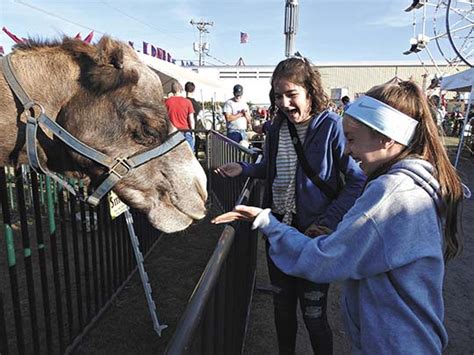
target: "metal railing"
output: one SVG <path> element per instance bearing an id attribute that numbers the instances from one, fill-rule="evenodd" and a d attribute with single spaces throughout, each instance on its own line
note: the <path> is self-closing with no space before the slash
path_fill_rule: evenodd
<path id="1" fill-rule="evenodd" d="M 255 283 L 256 269 L 257 231 L 251 231 L 249 223 L 235 223 L 224 228 L 217 245 L 195 289 L 187 307 L 166 350 L 166 354 L 222 354 L 241 353 L 243 349 L 249 312 Z M 247 179 L 243 187 L 238 185 L 244 178 L 223 179 L 212 173 L 215 167 L 228 162 L 243 161 L 256 161 L 256 151 L 246 149 L 230 141 L 225 137 L 215 132 L 211 132 L 208 141 L 208 162 L 211 190 L 220 206 L 229 211 L 235 204 L 247 203 L 260 206 L 262 189 L 256 180 Z M 240 192 L 239 197 L 236 190 Z"/>
<path id="2" fill-rule="evenodd" d="M 207 142 L 207 165 L 209 186 L 209 190 L 214 202 L 224 211 L 228 211 L 232 209 L 240 194 L 246 180 L 244 177 L 226 178 L 222 178 L 214 174 L 214 170 L 221 165 L 231 162 L 255 162 L 261 151 L 260 150 L 248 149 L 229 139 L 220 133 L 215 131 L 209 131 Z"/>
<path id="3" fill-rule="evenodd" d="M 27 165 L 18 169 L 0 167 L 1 224 L 0 259 L 0 354 L 52 353 L 70 353 L 109 306 L 137 269 L 124 218 L 110 219 L 108 203 L 105 199 L 95 209 L 80 202 L 47 177 L 31 172 Z M 169 353 L 177 353 L 183 349 L 200 349 L 201 353 L 227 353 L 242 349 L 255 277 L 256 237 L 247 224 L 236 224 L 225 228 L 184 316 L 169 346 Z M 258 152 L 243 147 L 217 132 L 209 131 L 206 135 L 206 161 L 211 201 L 223 211 L 233 207 L 240 194 L 242 201 L 258 205 L 258 183 L 243 178 L 223 179 L 212 172 L 216 167 L 231 161 L 255 161 Z M 136 230 L 143 254 L 149 254 L 161 233 L 152 228 L 144 216 L 133 212 Z M 83 193 L 84 187 L 78 188 Z"/>
<path id="4" fill-rule="evenodd" d="M 47 177 L 29 171 L 27 165 L 15 170 L 10 167 L 0 168 L 0 191 L 2 215 L 0 260 L 0 351 L 2 355 L 12 353 L 46 353 L 51 354 L 69 352 L 110 304 L 112 300 L 135 272 L 136 266 L 123 215 L 112 221 L 109 212 L 107 201 L 103 200 L 99 206 L 93 209 L 71 196 Z M 161 234 L 148 223 L 145 216 L 133 212 L 143 253 L 149 252 Z M 78 188 L 83 192 L 83 187 Z"/>

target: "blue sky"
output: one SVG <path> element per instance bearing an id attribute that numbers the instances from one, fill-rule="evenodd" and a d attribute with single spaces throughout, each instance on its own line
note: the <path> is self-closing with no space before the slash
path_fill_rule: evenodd
<path id="1" fill-rule="evenodd" d="M 95 31 L 94 41 L 106 33 L 125 41 L 133 41 L 137 49 L 142 47 L 142 40 L 164 49 L 177 58 L 198 61 L 193 49 L 193 42 L 198 42 L 198 30 L 189 23 L 191 19 L 213 21 L 214 25 L 210 27 L 206 39 L 210 47 L 210 56 L 205 61 L 210 64 L 235 64 L 241 56 L 247 65 L 274 65 L 284 58 L 285 40 L 283 32 L 285 5 L 285 0 L 120 0 L 0 0 L 0 23 L 17 35 L 46 38 L 58 37 L 62 34 L 73 36 L 80 31 L 84 38 L 91 30 Z M 403 11 L 411 4 L 411 0 L 299 0 L 299 23 L 295 48 L 314 62 L 371 61 L 404 60 L 417 61 L 417 56 L 405 56 L 401 53 L 409 47 L 409 40 L 413 33 L 412 14 Z M 13 41 L 1 31 L 0 43 L 8 53 Z M 240 45 L 240 32 L 249 33 L 249 43 Z M 433 55 L 437 56 L 436 51 L 432 48 Z"/>

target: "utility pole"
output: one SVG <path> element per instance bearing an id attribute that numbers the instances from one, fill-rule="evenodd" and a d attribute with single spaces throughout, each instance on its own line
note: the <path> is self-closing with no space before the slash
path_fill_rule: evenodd
<path id="1" fill-rule="evenodd" d="M 284 33 L 286 38 L 285 49 L 285 53 L 286 57 L 294 56 L 295 52 L 295 38 L 296 32 L 298 25 L 298 0 L 286 0 L 285 12 L 285 16 Z"/>
<path id="2" fill-rule="evenodd" d="M 209 50 L 209 43 L 205 42 L 203 42 L 203 35 L 210 32 L 207 29 L 208 26 L 213 26 L 213 22 L 203 21 L 205 20 L 197 21 L 191 20 L 190 23 L 191 25 L 196 26 L 199 32 L 199 43 L 193 43 L 193 47 L 194 51 L 198 53 L 199 62 L 199 66 L 203 66 L 204 64 L 204 54 L 208 52 Z"/>

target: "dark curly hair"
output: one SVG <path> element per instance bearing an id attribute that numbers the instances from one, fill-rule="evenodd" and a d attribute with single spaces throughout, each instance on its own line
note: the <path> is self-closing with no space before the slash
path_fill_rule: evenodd
<path id="1" fill-rule="evenodd" d="M 273 91 L 273 88 L 276 82 L 282 79 L 288 80 L 294 84 L 304 87 L 307 91 L 310 98 L 311 96 L 312 103 L 311 114 L 315 114 L 321 112 L 327 108 L 329 102 L 329 98 L 325 92 L 322 85 L 321 76 L 318 70 L 312 67 L 312 65 L 308 59 L 301 57 L 293 57 L 281 61 L 274 70 L 271 81 L 270 101 L 271 105 L 271 110 L 275 112 L 275 99 Z"/>

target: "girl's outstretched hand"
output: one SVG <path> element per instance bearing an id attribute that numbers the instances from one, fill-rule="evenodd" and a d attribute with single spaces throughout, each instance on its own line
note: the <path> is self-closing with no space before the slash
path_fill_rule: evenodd
<path id="1" fill-rule="evenodd" d="M 240 164 L 236 163 L 228 163 L 226 164 L 221 166 L 215 169 L 214 172 L 222 177 L 234 177 L 239 176 L 242 172 L 242 168 Z"/>
<path id="2" fill-rule="evenodd" d="M 241 205 L 237 205 L 233 211 L 225 213 L 214 218 L 210 223 L 219 224 L 228 223 L 239 220 L 253 222 L 259 213 L 263 211 L 263 209 L 256 207 Z"/>

